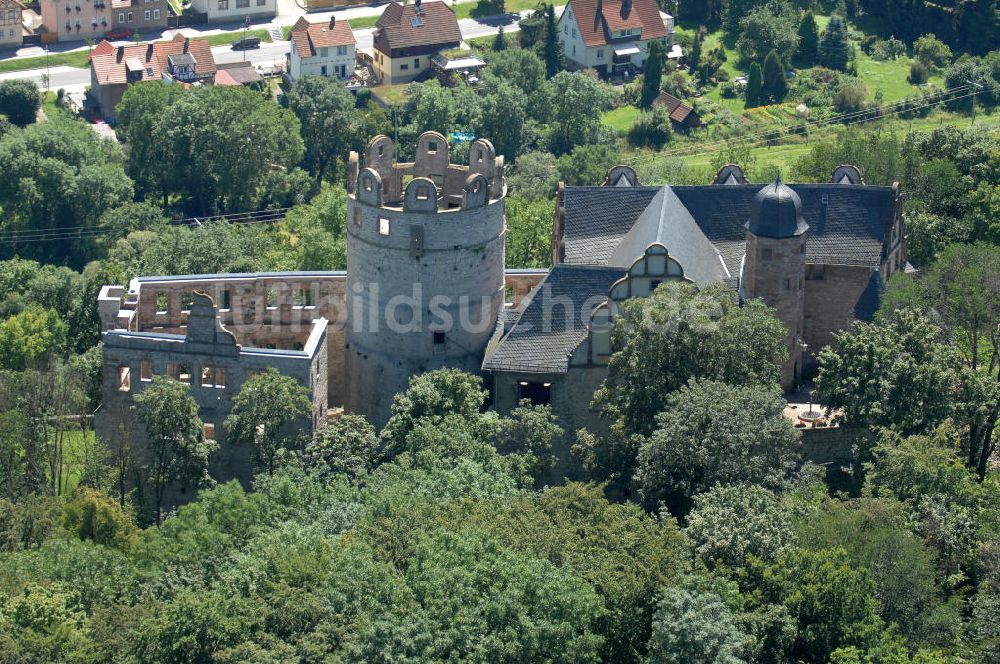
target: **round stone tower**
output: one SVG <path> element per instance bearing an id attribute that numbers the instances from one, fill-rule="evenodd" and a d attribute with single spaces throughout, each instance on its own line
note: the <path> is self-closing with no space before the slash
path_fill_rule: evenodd
<path id="1" fill-rule="evenodd" d="M 800 198 L 792 189 L 782 183 L 779 176 L 774 183 L 764 186 L 755 197 L 750 218 L 746 225 L 746 248 L 740 294 L 745 298 L 760 298 L 775 310 L 777 316 L 787 328 L 785 343 L 789 356 L 781 370 L 781 384 L 784 389 L 791 389 L 800 380 L 802 359 L 802 327 L 803 323 L 806 238 L 809 227 L 802 217 Z"/>
<path id="2" fill-rule="evenodd" d="M 478 374 L 487 343 L 493 335 L 504 300 L 505 181 L 504 162 L 488 140 L 479 139 L 471 145 L 468 166 L 450 164 L 448 143 L 443 135 L 429 131 L 418 138 L 413 163 L 397 163 L 394 158 L 395 146 L 387 136 L 377 136 L 368 143 L 363 164 L 355 152 L 350 157 L 348 176 L 346 379 L 346 408 L 364 415 L 379 428 L 387 421 L 394 394 L 404 391 L 411 376 L 437 368 L 450 366 Z"/>

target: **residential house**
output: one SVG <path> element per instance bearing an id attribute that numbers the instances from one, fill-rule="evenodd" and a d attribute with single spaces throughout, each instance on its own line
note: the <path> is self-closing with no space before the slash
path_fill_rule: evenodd
<path id="1" fill-rule="evenodd" d="M 344 81 L 354 73 L 356 53 L 356 40 L 347 20 L 337 21 L 334 15 L 328 21 L 312 22 L 306 17 L 302 15 L 294 25 L 290 34 L 290 49 L 288 57 L 288 73 L 292 80 L 296 80 L 305 75 L 334 76 Z"/>
<path id="2" fill-rule="evenodd" d="M 22 45 L 22 30 L 23 18 L 22 13 L 25 7 L 19 0 L 0 0 L 0 49 L 18 47 Z"/>
<path id="3" fill-rule="evenodd" d="M 122 33 L 127 32 L 152 37 L 156 36 L 168 27 L 168 19 L 171 14 L 170 6 L 167 0 L 111 0 L 113 24 L 113 33 Z"/>
<path id="4" fill-rule="evenodd" d="M 102 40 L 105 34 L 113 28 L 113 11 L 109 0 L 40 0 L 39 6 L 42 19 L 42 43 L 53 43 L 58 41 L 85 40 L 90 39 L 96 41 Z"/>
<path id="5" fill-rule="evenodd" d="M 189 39 L 178 33 L 172 40 L 122 46 L 115 46 L 104 40 L 90 53 L 91 83 L 90 97 L 99 108 L 103 118 L 109 121 L 116 120 L 115 110 L 129 84 L 146 81 L 178 82 L 187 84 L 212 82 L 216 72 L 216 65 L 208 42 L 203 39 Z"/>
<path id="6" fill-rule="evenodd" d="M 672 126 L 675 131 L 685 131 L 702 126 L 702 122 L 698 113 L 690 106 L 678 98 L 662 90 L 657 98 L 653 101 L 653 105 L 665 108 L 669 114 Z"/>
<path id="7" fill-rule="evenodd" d="M 415 0 L 414 4 L 404 6 L 396 2 L 389 4 L 377 22 L 373 36 L 374 55 L 373 59 L 376 76 L 385 84 L 397 84 L 411 81 L 432 68 L 431 58 L 442 51 L 460 46 L 462 38 L 455 14 L 451 7 L 440 1 L 423 2 Z"/>
<path id="8" fill-rule="evenodd" d="M 651 41 L 659 41 L 665 46 L 665 56 L 672 48 L 674 31 L 673 17 L 660 11 L 655 0 L 570 0 L 558 22 L 558 34 L 570 69 L 594 69 L 602 76 L 619 76 L 643 67 Z"/>
<path id="9" fill-rule="evenodd" d="M 239 22 L 249 17 L 275 17 L 277 0 L 191 0 L 191 7 L 194 12 L 206 14 L 208 23 L 221 22 Z"/>

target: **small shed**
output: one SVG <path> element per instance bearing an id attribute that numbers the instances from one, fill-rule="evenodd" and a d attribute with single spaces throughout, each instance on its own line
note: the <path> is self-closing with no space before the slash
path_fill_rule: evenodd
<path id="1" fill-rule="evenodd" d="M 678 98 L 666 92 L 661 92 L 658 97 L 654 100 L 653 105 L 666 108 L 669 114 L 673 128 L 678 131 L 685 131 L 703 126 L 703 124 L 697 112 L 690 106 Z"/>

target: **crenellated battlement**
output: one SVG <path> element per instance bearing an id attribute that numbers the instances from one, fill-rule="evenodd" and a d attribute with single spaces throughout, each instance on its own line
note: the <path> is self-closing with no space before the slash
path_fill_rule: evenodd
<path id="1" fill-rule="evenodd" d="M 365 152 L 363 165 L 357 152 L 351 152 L 348 165 L 347 190 L 351 198 L 364 205 L 412 212 L 433 213 L 472 209 L 485 206 L 504 197 L 506 193 L 504 174 L 504 157 L 497 154 L 491 142 L 485 139 L 477 139 L 470 147 L 468 165 L 450 164 L 449 146 L 445 137 L 437 132 L 425 132 L 417 140 L 414 161 L 410 163 L 396 163 L 395 158 L 395 145 L 389 137 L 380 134 L 370 141 Z"/>

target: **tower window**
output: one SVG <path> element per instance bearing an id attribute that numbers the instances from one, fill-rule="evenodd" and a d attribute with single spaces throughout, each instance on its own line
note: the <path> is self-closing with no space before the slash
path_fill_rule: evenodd
<path id="1" fill-rule="evenodd" d="M 356 227 L 360 227 L 362 222 L 361 219 L 361 212 L 360 208 L 355 208 L 353 212 L 353 222 Z"/>
<path id="2" fill-rule="evenodd" d="M 783 284 L 785 292 L 786 291 L 791 291 L 792 287 L 792 282 L 790 278 L 785 278 Z"/>
<path id="3" fill-rule="evenodd" d="M 387 236 L 390 234 L 390 220 L 387 218 L 379 218 L 379 231 L 380 235 Z"/>
<path id="4" fill-rule="evenodd" d="M 435 346 L 445 345 L 446 340 L 446 336 L 444 331 L 433 331 L 433 342 Z"/>
<path id="5" fill-rule="evenodd" d="M 761 259 L 766 260 L 770 260 L 772 257 L 772 250 L 769 248 L 762 248 L 760 254 Z"/>
<path id="6" fill-rule="evenodd" d="M 650 292 L 654 291 L 661 285 L 662 281 L 657 279 L 655 279 L 650 281 L 649 288 Z"/>
<path id="7" fill-rule="evenodd" d="M 436 141 L 430 141 L 428 144 L 428 153 L 431 154 L 436 154 L 437 150 L 438 150 L 438 146 Z"/>
<path id="8" fill-rule="evenodd" d="M 231 291 L 229 289 L 225 289 L 221 291 L 220 298 L 221 310 L 227 310 L 231 309 L 232 295 Z"/>
<path id="9" fill-rule="evenodd" d="M 805 280 L 814 280 L 819 281 L 825 279 L 825 265 L 806 265 L 805 276 Z"/>
<path id="10" fill-rule="evenodd" d="M 163 292 L 158 292 L 156 295 L 156 305 L 157 313 L 168 313 L 169 302 L 167 293 Z"/>

